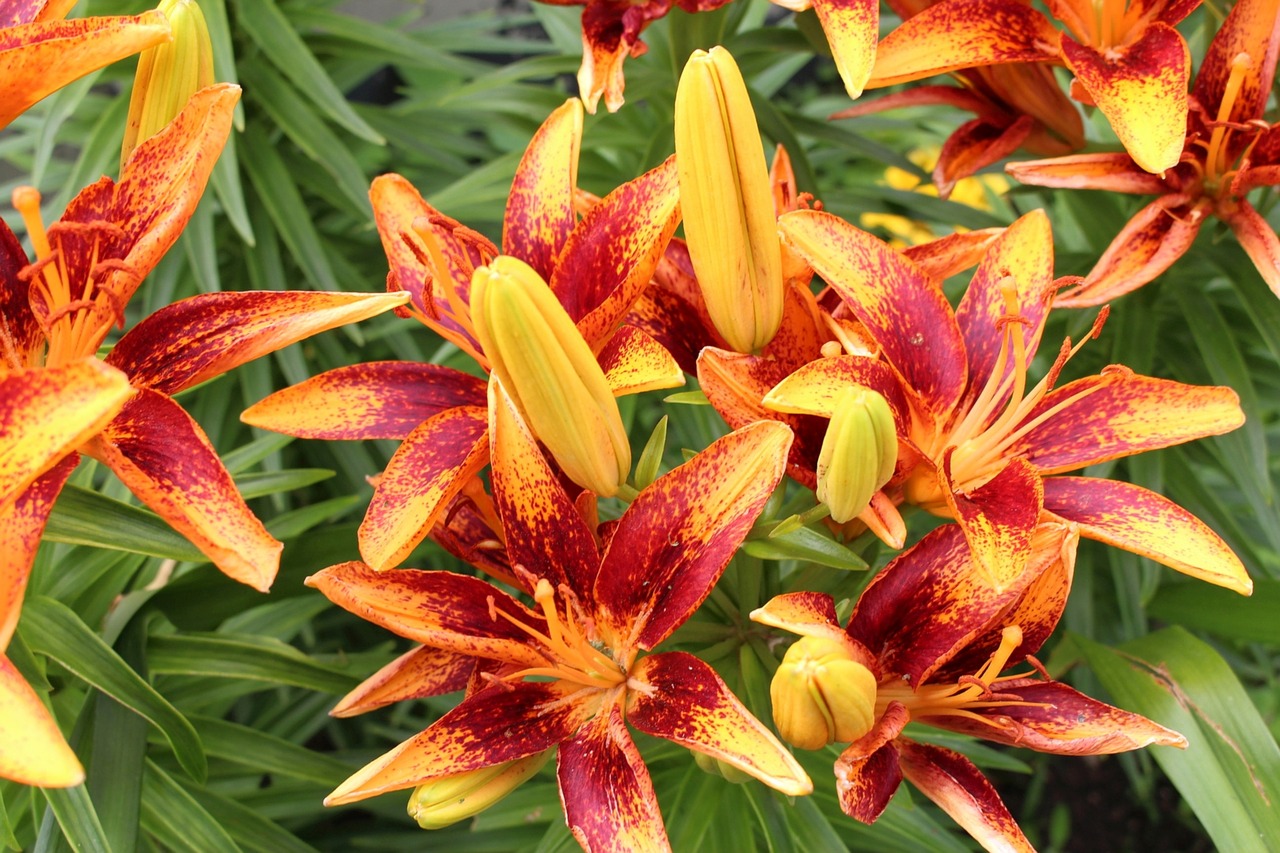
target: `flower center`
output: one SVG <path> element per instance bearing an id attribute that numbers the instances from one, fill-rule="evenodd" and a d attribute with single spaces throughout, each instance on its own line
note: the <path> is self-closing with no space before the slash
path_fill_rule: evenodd
<path id="1" fill-rule="evenodd" d="M 125 231 L 113 223 L 102 221 L 56 223 L 46 231 L 40 212 L 41 194 L 32 187 L 18 187 L 13 194 L 13 205 L 23 218 L 36 254 L 36 261 L 18 272 L 19 278 L 29 283 L 29 301 L 46 339 L 47 349 L 43 356 L 33 356 L 34 363 L 55 367 L 95 354 L 113 324 L 123 325 L 123 304 L 113 290 L 98 287 L 98 279 L 116 271 L 129 272 L 128 267 L 116 260 L 98 259 L 103 238 L 123 238 Z M 82 283 L 74 281 L 73 270 L 69 268 L 61 237 L 64 232 L 93 236 L 84 267 L 88 272 Z M 9 353 L 10 361 L 17 353 Z"/>

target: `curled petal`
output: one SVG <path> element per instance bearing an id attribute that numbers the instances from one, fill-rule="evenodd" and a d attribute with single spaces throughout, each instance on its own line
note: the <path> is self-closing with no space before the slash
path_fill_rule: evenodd
<path id="1" fill-rule="evenodd" d="M 877 392 L 889 403 L 899 435 L 907 435 L 910 425 L 911 409 L 900 384 L 887 366 L 875 359 L 858 356 L 836 356 L 814 360 L 802 366 L 773 388 L 764 398 L 764 403 L 772 410 L 793 414 L 809 414 L 830 418 L 842 393 L 851 386 L 860 386 Z"/>
<path id="2" fill-rule="evenodd" d="M 906 778 L 988 850 L 1015 853 L 1034 853 L 1034 849 L 1026 838 L 990 783 L 968 759 L 956 752 L 936 746 L 912 742 L 903 739 L 898 741 L 902 770 Z"/>
<path id="3" fill-rule="evenodd" d="M 1275 294 L 1280 298 L 1280 238 L 1267 221 L 1245 200 L 1241 200 L 1225 218 L 1263 279 Z"/>
<path id="4" fill-rule="evenodd" d="M 910 714 L 900 702 L 892 701 L 871 731 L 847 747 L 837 760 L 834 767 L 841 808 L 847 814 L 864 823 L 872 823 L 880 816 L 902 780 L 902 776 L 896 739 L 910 718 Z"/>
<path id="5" fill-rule="evenodd" d="M 1132 194 L 1165 194 L 1171 187 L 1159 176 L 1140 168 L 1128 154 L 1121 152 L 1071 155 L 1049 159 L 1011 163 L 1006 166 L 1006 172 L 1024 184 L 1048 187 L 1103 190 Z"/>
<path id="6" fill-rule="evenodd" d="M 29 285 L 18 276 L 19 272 L 28 265 L 28 257 L 20 242 L 6 223 L 0 220 L 0 338 L 5 340 L 4 350 L 9 366 L 23 365 L 38 366 L 46 344 L 44 333 L 31 310 Z"/>
<path id="7" fill-rule="evenodd" d="M 999 592 L 1026 584 L 1023 576 L 1031 556 L 1033 535 L 1043 503 L 1042 479 L 1035 467 L 1024 459 L 1015 457 L 992 479 L 978 488 L 966 492 L 954 491 L 949 481 L 952 455 L 949 451 L 944 464 L 944 497 L 963 532 L 976 562 L 994 591 Z"/>
<path id="8" fill-rule="evenodd" d="M 7 648 L 19 618 L 23 598 L 29 576 L 53 503 L 78 463 L 79 455 L 73 453 L 38 478 L 0 510 L 0 569 L 0 650 Z"/>
<path id="9" fill-rule="evenodd" d="M 1178 571 L 1247 595 L 1251 593 L 1253 584 L 1243 564 L 1226 543 L 1198 518 L 1162 496 L 1132 484 L 1084 477 L 1052 477 L 1045 480 L 1045 509 L 1080 526 L 1081 535 L 1151 558 Z"/>
<path id="10" fill-rule="evenodd" d="M 70 787 L 82 783 L 85 777 L 83 768 L 64 738 L 56 722 L 35 692 L 4 654 L 0 652 L 0 777 L 24 784 L 45 787 Z"/>
<path id="11" fill-rule="evenodd" d="M 1057 33 L 1047 19 L 1028 5 L 1011 0 L 950 0 L 929 7 L 907 20 L 883 40 L 877 48 L 875 66 L 867 87 L 875 88 L 919 79 L 963 68 L 1001 63 L 1051 61 L 1058 59 Z"/>
<path id="12" fill-rule="evenodd" d="M 86 449 L 89 453 L 109 466 L 133 493 L 203 552 L 225 575 L 265 593 L 276 576 L 282 547 L 249 509 L 200 426 L 171 398 L 153 390 L 142 389 Z"/>
<path id="13" fill-rule="evenodd" d="M 670 848 L 649 773 L 625 726 L 618 705 L 610 704 L 602 713 L 560 746 L 557 768 L 561 797 L 569 827 L 574 837 L 587 853 L 604 853 L 608 851 L 666 851 Z"/>
<path id="14" fill-rule="evenodd" d="M 687 653 L 673 652 L 644 657 L 630 677 L 641 686 L 631 691 L 626 716 L 628 722 L 645 733 L 672 741 L 720 760 L 791 796 L 801 796 L 813 792 L 812 782 L 790 753 L 737 699 L 709 665 Z"/>
<path id="15" fill-rule="evenodd" d="M 387 361 L 352 365 L 331 370 L 277 392 L 250 407 L 241 416 L 242 421 L 256 427 L 305 438 L 333 440 L 405 439 L 427 419 L 458 406 L 486 406 L 485 381 L 446 367 L 426 363 Z"/>
<path id="16" fill-rule="evenodd" d="M 653 648 L 684 622 L 708 595 L 782 477 L 791 441 L 791 430 L 778 422 L 764 421 L 742 428 L 720 439 L 686 463 L 668 473 L 644 490 L 621 517 L 605 552 L 595 584 L 595 597 L 602 619 L 610 624 L 618 641 L 634 639 L 643 650 Z"/>
<path id="17" fill-rule="evenodd" d="M 517 169 L 504 216 L 503 252 L 526 261 L 544 280 L 550 280 L 556 260 L 576 222 L 573 204 L 583 120 L 581 102 L 575 98 L 567 101 L 550 115 L 532 139 Z"/>
<path id="18" fill-rule="evenodd" d="M 466 482 L 482 468 L 488 459 L 487 411 L 477 406 L 458 406 L 439 413 L 421 424 L 406 437 L 378 481 L 373 498 L 358 533 L 361 555 L 370 565 L 380 569 L 399 564 L 422 541 Z"/>
<path id="19" fill-rule="evenodd" d="M 1131 43 L 1110 48 L 1104 53 L 1090 46 L 1082 45 L 1065 35 L 1060 38 L 1063 56 L 1092 100 L 1105 115 L 1122 143 L 1138 165 L 1149 172 L 1161 174 L 1177 165 L 1181 156 L 1187 128 L 1187 93 L 1191 64 L 1189 50 L 1181 35 L 1169 25 L 1155 22 L 1144 28 L 1140 37 Z"/>
<path id="20" fill-rule="evenodd" d="M 1110 366 L 1098 375 L 1077 380 L 1048 393 L 1028 415 L 1025 423 L 1031 423 L 1046 412 L 1054 413 L 1025 434 L 1020 443 L 1009 451 L 1011 455 L 1024 456 L 1045 475 L 1066 472 L 1109 460 L 1232 431 L 1245 422 L 1238 395 L 1226 386 L 1194 386 L 1170 380 L 1139 375 L 1121 366 Z"/>
<path id="21" fill-rule="evenodd" d="M 476 667 L 476 658 L 427 646 L 420 646 L 405 653 L 379 670 L 342 698 L 329 714 L 336 717 L 347 717 L 359 715 L 400 701 L 445 694 L 465 689 Z"/>
<path id="22" fill-rule="evenodd" d="M 877 38 L 879 29 L 879 4 L 874 0 L 813 0 L 812 7 L 817 15 L 830 46 L 835 63 L 850 97 L 856 99 L 860 97 L 875 63 Z"/>
<path id="23" fill-rule="evenodd" d="M 934 280 L 941 281 L 979 263 L 995 239 L 1003 232 L 1003 228 L 986 228 L 955 233 L 920 244 L 906 247 L 902 250 L 903 254 Z"/>
<path id="24" fill-rule="evenodd" d="M 545 658 L 533 644 L 529 634 L 512 624 L 511 618 L 545 633 L 545 621 L 501 590 L 476 578 L 453 573 L 404 569 L 379 572 L 360 562 L 349 562 L 330 567 L 307 578 L 306 584 L 321 591 L 329 600 L 362 618 L 404 637 L 455 654 L 534 666 L 545 665 Z"/>
<path id="25" fill-rule="evenodd" d="M 495 685 L 469 697 L 430 727 L 369 764 L 341 784 L 323 801 L 330 806 L 354 802 L 380 794 L 412 787 L 434 778 L 479 769 L 540 753 L 571 736 L 586 721 L 589 710 L 583 697 L 561 682 L 524 682 L 511 685 Z"/>
<path id="26" fill-rule="evenodd" d="M 612 335 L 597 355 L 608 385 L 615 396 L 676 387 L 684 384 L 685 378 L 680 366 L 664 347 L 642 330 L 626 325 Z"/>
<path id="27" fill-rule="evenodd" d="M 1111 754 L 1139 749 L 1153 744 L 1186 748 L 1187 742 L 1183 736 L 1141 716 L 1097 701 L 1059 682 L 1029 678 L 999 683 L 996 687 L 1000 698 L 991 703 L 992 707 L 973 710 L 981 719 L 962 716 L 921 717 L 920 722 L 998 742 L 1050 753 L 1073 755 Z"/>
<path id="28" fill-rule="evenodd" d="M 751 612 L 750 617 L 752 621 L 791 632 L 803 636 L 829 639 L 839 642 L 848 641 L 848 636 L 839 624 L 832 597 L 826 593 L 808 592 L 797 592 L 774 596 L 762 607 Z"/>
<path id="29" fill-rule="evenodd" d="M 946 139 L 931 177 L 941 197 L 947 199 L 958 182 L 977 173 L 982 169 L 1012 154 L 1024 144 L 1035 127 L 1035 121 L 1032 117 L 1024 115 L 1011 120 L 1007 118 L 991 120 L 980 117 L 963 124 Z"/>

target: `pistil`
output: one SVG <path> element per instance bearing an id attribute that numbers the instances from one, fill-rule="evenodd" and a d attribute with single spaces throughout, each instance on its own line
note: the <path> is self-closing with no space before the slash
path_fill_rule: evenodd
<path id="1" fill-rule="evenodd" d="M 546 676 L 593 688 L 603 689 L 617 686 L 627 681 L 627 676 L 618 663 L 595 647 L 583 634 L 572 614 L 568 613 L 562 618 L 556 606 L 554 589 L 546 579 L 538 579 L 533 596 L 547 622 L 547 634 L 543 633 L 495 607 L 492 612 L 510 622 L 546 647 L 551 662 L 551 666 L 526 668 L 505 676 L 504 680 L 515 681 L 531 676 Z"/>

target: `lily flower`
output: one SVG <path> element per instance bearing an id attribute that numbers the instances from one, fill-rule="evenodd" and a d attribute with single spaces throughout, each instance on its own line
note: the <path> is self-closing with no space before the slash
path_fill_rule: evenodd
<path id="1" fill-rule="evenodd" d="M 1174 27 L 1200 4 L 1197 0 L 1155 0 L 1151 2 L 1058 0 L 1049 3 L 1049 11 L 1067 30 L 1060 31 L 1040 12 L 1021 0 L 941 0 L 908 19 L 879 43 L 869 89 L 906 82 L 961 69 L 1009 63 L 1052 63 L 1067 66 L 1076 76 L 1071 92 L 1077 100 L 1098 106 L 1133 159 L 1145 171 L 1161 175 L 1178 164 L 1189 109 L 1186 95 L 1191 66 L 1188 46 Z"/>
<path id="2" fill-rule="evenodd" d="M 754 621 L 794 633 L 824 655 L 810 659 L 811 674 L 822 679 L 825 667 L 844 674 L 843 685 L 856 685 L 861 697 L 838 697 L 838 741 L 851 740 L 835 763 L 836 788 L 843 812 L 867 824 L 877 820 L 904 777 L 992 852 L 1033 850 L 989 780 L 961 753 L 902 736 L 906 723 L 915 722 L 1043 752 L 1070 755 L 1110 754 L 1155 745 L 1186 747 L 1186 738 L 1141 716 L 1101 703 L 1050 677 L 1033 657 L 1061 617 L 1072 579 L 1077 538 L 1074 526 L 1051 522 L 1036 529 L 1033 566 L 1010 588 L 993 594 L 959 530 L 950 524 L 936 529 L 880 572 L 861 595 L 846 626 L 840 627 L 831 596 L 805 591 L 778 596 L 750 615 Z M 804 700 L 791 683 L 796 673 L 784 663 L 774 684 L 775 713 Z M 815 748 L 832 742 L 819 725 Z M 1007 672 L 1025 662 L 1030 667 L 1022 673 Z"/>
<path id="3" fill-rule="evenodd" d="M 490 383 L 493 496 L 517 588 L 532 597 L 533 607 L 479 579 L 448 572 L 407 569 L 377 572 L 362 563 L 344 563 L 324 570 L 306 581 L 340 606 L 422 645 L 391 664 L 343 700 L 336 713 L 356 713 L 403 698 L 468 688 L 464 700 L 430 727 L 355 773 L 324 801 L 330 806 L 445 780 L 463 780 L 462 788 L 485 787 L 486 768 L 498 768 L 500 777 L 555 748 L 562 803 L 570 829 L 585 850 L 670 849 L 649 776 L 626 725 L 715 758 L 790 795 L 808 794 L 812 783 L 789 753 L 737 699 L 709 666 L 683 651 L 644 655 L 669 637 L 704 601 L 781 477 L 791 434 L 780 424 L 761 423 L 729 435 L 644 489 L 600 540 L 563 488 L 499 383 Z"/>
<path id="4" fill-rule="evenodd" d="M 536 133 L 518 167 L 505 214 L 501 268 L 527 267 L 561 304 L 581 340 L 595 357 L 614 396 L 682 384 L 683 374 L 666 350 L 643 331 L 623 324 L 627 312 L 647 286 L 679 221 L 678 187 L 673 159 L 615 190 L 577 219 L 574 202 L 583 106 L 573 98 L 555 111 Z M 301 437 L 334 440 L 389 438 L 403 442 L 378 480 L 359 537 L 362 559 L 379 570 L 399 564 L 444 516 L 458 494 L 489 461 L 485 380 L 441 366 L 403 362 L 383 362 L 338 368 L 271 395 L 245 412 L 241 419 L 255 426 Z M 430 207 L 409 183 L 396 174 L 375 179 L 370 191 L 376 219 L 391 266 L 389 289 L 407 292 L 412 300 L 403 310 L 473 357 L 486 373 L 493 365 L 478 339 L 470 305 L 473 277 L 492 266 L 500 252 L 489 240 Z"/>
<path id="5" fill-rule="evenodd" d="M 1158 198 L 1139 211 L 1116 237 L 1082 282 L 1060 295 L 1060 304 L 1071 306 L 1097 305 L 1136 289 L 1161 274 L 1189 249 L 1207 217 L 1215 215 L 1230 227 L 1272 291 L 1280 297 L 1280 238 L 1246 198 L 1256 187 L 1280 185 L 1280 125 L 1267 123 L 1264 116 L 1274 79 L 1280 43 L 1276 0 L 1239 0 L 1210 44 L 1191 93 L 1192 108 L 1179 163 L 1161 178 L 1144 172 L 1140 163 L 1124 153 L 1101 153 L 1010 164 L 1007 172 L 1024 183 L 1050 187 L 1097 189 L 1136 194 L 1159 194 Z"/>
<path id="6" fill-rule="evenodd" d="M 894 410 L 899 440 L 898 469 L 886 490 L 893 503 L 906 502 L 958 522 L 993 586 L 1000 589 L 1017 581 L 1031 556 L 1031 534 L 1046 515 L 1079 524 L 1081 534 L 1149 557 L 1175 569 L 1246 594 L 1253 588 L 1246 570 L 1228 546 L 1201 521 L 1160 495 L 1130 484 L 1095 478 L 1057 476 L 1089 465 L 1232 430 L 1244 422 L 1237 395 L 1226 387 L 1199 387 L 1136 374 L 1120 365 L 1055 388 L 1058 375 L 1080 344 L 1065 343 L 1048 374 L 1036 384 L 1027 377 L 1054 294 L 1052 239 L 1047 218 L 1038 210 L 1023 216 L 991 244 L 956 310 L 930 276 L 876 238 L 825 212 L 797 211 L 780 218 L 783 240 L 814 267 L 860 324 L 862 338 L 847 337 L 823 357 L 800 367 L 768 393 L 762 406 L 795 416 L 814 415 L 829 419 L 840 396 L 851 384 L 879 392 Z M 885 519 L 892 508 L 873 502 Z"/>
<path id="7" fill-rule="evenodd" d="M 75 4 L 74 0 L 7 0 L 0 9 L 0 129 L 46 96 L 86 74 L 171 38 L 169 25 L 163 13 L 154 10 L 135 16 L 94 17 L 68 21 L 62 20 Z"/>

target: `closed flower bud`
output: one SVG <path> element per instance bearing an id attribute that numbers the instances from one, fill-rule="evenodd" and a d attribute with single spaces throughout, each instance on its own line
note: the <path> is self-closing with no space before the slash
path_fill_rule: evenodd
<path id="1" fill-rule="evenodd" d="M 693 52 L 679 80 L 675 109 L 675 144 L 685 233 L 690 257 L 714 327 L 731 347 L 741 353 L 757 352 L 770 342 L 781 324 L 784 299 L 781 246 L 778 236 L 770 182 L 759 132 L 743 78 L 730 53 L 722 47 Z"/>
<path id="2" fill-rule="evenodd" d="M 409 800 L 408 813 L 423 829 L 439 829 L 476 815 L 500 800 L 534 775 L 547 763 L 555 749 L 549 749 L 540 753 L 521 759 L 449 776 L 418 786 Z"/>
<path id="3" fill-rule="evenodd" d="M 163 0 L 157 8 L 168 17 L 173 40 L 148 49 L 140 54 L 130 103 L 121 156 L 122 165 L 135 148 L 165 127 L 181 110 L 193 93 L 214 83 L 213 54 L 211 42 L 205 19 L 196 0 Z"/>
<path id="4" fill-rule="evenodd" d="M 472 278 L 471 316 L 477 338 L 495 374 L 537 438 L 542 441 L 569 479 L 603 497 L 615 494 L 631 469 L 630 445 L 615 398 L 592 351 L 545 281 L 528 265 L 512 256 L 497 256 L 489 265 L 477 268 Z"/>
<path id="5" fill-rule="evenodd" d="M 856 660 L 848 648 L 837 640 L 804 636 L 789 648 L 771 683 L 770 691 L 775 725 L 784 740 L 801 749 L 818 749 L 834 742 L 852 742 L 869 732 L 874 722 L 876 679 L 866 666 Z"/>
<path id="6" fill-rule="evenodd" d="M 719 776 L 734 784 L 741 784 L 753 778 L 750 774 L 711 756 L 701 752 L 693 751 L 694 759 L 697 766 L 706 773 Z"/>
<path id="7" fill-rule="evenodd" d="M 852 385 L 842 392 L 836 402 L 821 448 L 817 465 L 817 498 L 828 506 L 832 520 L 842 524 L 856 517 L 866 509 L 871 499 L 891 478 L 896 464 L 898 450 L 897 433 L 892 411 L 884 398 L 875 391 Z"/>

